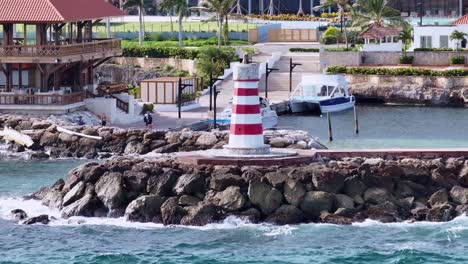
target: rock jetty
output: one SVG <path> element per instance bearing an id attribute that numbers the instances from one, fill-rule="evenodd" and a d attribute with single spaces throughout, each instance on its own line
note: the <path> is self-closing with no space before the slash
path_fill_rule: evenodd
<path id="1" fill-rule="evenodd" d="M 60 210 L 64 218 L 75 216 L 98 217 L 124 217 L 128 221 L 161 223 L 165 225 L 190 225 L 199 226 L 222 221 L 230 215 L 255 223 L 266 222 L 280 225 L 315 222 L 345 225 L 370 219 L 386 223 L 404 221 L 448 221 L 468 211 L 468 160 L 464 158 L 432 159 L 414 159 L 404 158 L 388 160 L 379 159 L 349 158 L 332 160 L 324 159 L 301 166 L 263 167 L 195 166 L 182 163 L 170 158 L 146 159 L 113 158 L 103 163 L 88 163 L 73 169 L 65 180 L 60 180 L 51 187 L 44 188 L 27 198 L 41 200 L 44 205 Z"/>
<path id="2" fill-rule="evenodd" d="M 35 143 L 29 152 L 29 158 L 33 160 L 55 158 L 85 158 L 89 159 L 108 158 L 112 156 L 133 154 L 142 155 L 150 153 L 170 153 L 222 148 L 229 140 L 229 131 L 197 132 L 186 130 L 173 132 L 165 131 L 149 131 L 142 129 L 123 129 L 111 127 L 70 126 L 65 128 L 72 131 L 92 136 L 100 136 L 102 140 L 80 137 L 59 132 L 56 125 L 42 120 L 8 116 L 0 116 L 0 127 L 8 126 L 29 135 Z M 282 130 L 278 131 L 265 131 L 265 143 L 277 148 L 314 149 L 325 148 L 314 138 L 310 137 L 306 131 L 295 131 Z M 27 151 L 24 147 L 14 144 L 9 144 L 6 150 L 16 153 L 21 153 Z"/>

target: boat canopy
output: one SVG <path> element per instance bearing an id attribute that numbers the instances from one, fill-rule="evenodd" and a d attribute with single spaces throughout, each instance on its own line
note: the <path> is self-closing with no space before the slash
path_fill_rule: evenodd
<path id="1" fill-rule="evenodd" d="M 310 75 L 303 75 L 301 85 L 303 86 L 318 85 L 331 86 L 335 87 L 340 86 L 347 86 L 347 82 L 344 76 L 342 75 L 331 75 L 317 74 L 314 74 Z"/>

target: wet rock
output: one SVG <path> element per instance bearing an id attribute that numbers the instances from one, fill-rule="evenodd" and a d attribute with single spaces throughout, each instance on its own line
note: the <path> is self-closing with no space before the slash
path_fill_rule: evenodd
<path id="1" fill-rule="evenodd" d="M 449 197 L 448 193 L 446 189 L 440 189 L 440 190 L 431 195 L 431 196 L 428 201 L 429 205 L 432 207 L 436 206 L 438 204 L 444 204 L 448 202 L 448 197 Z"/>
<path id="2" fill-rule="evenodd" d="M 199 146 L 210 147 L 214 146 L 218 141 L 218 140 L 215 134 L 207 132 L 203 132 L 198 138 L 195 143 L 195 145 Z"/>
<path id="3" fill-rule="evenodd" d="M 468 202 L 468 188 L 464 188 L 459 186 L 454 186 L 450 191 L 450 196 L 454 202 L 461 204 L 467 204 Z"/>
<path id="4" fill-rule="evenodd" d="M 403 198 L 410 197 L 414 196 L 414 193 L 410 186 L 405 182 L 399 182 L 398 181 L 397 186 L 394 192 L 396 197 L 399 198 Z"/>
<path id="5" fill-rule="evenodd" d="M 389 200 L 390 196 L 387 190 L 383 188 L 378 188 L 374 187 L 366 190 L 364 194 L 364 198 L 365 202 L 373 204 L 378 204 L 383 203 Z"/>
<path id="6" fill-rule="evenodd" d="M 48 215 L 39 215 L 41 216 L 33 217 L 28 219 L 23 222 L 24 225 L 43 224 L 46 225 L 50 222 L 49 217 Z"/>
<path id="7" fill-rule="evenodd" d="M 326 192 L 318 191 L 312 191 L 306 193 L 304 199 L 300 205 L 300 207 L 304 213 L 305 218 L 310 220 L 314 220 L 315 218 L 319 217 L 322 211 L 330 212 L 333 207 L 335 199 L 334 195 Z"/>
<path id="8" fill-rule="evenodd" d="M 283 191 L 284 189 L 284 196 L 285 198 L 288 203 L 294 206 L 299 206 L 303 199 L 304 199 L 306 192 L 305 188 L 303 183 L 290 179 L 284 183 Z"/>
<path id="9" fill-rule="evenodd" d="M 339 208 L 335 211 L 334 215 L 341 216 L 348 218 L 353 218 L 355 215 L 357 211 L 356 209 L 352 208 Z"/>
<path id="10" fill-rule="evenodd" d="M 21 209 L 16 209 L 11 211 L 11 214 L 16 221 L 20 221 L 26 219 L 28 216 L 26 212 Z"/>
<path id="11" fill-rule="evenodd" d="M 198 198 L 193 196 L 187 195 L 183 195 L 179 198 L 178 203 L 179 205 L 184 206 L 195 206 L 197 205 L 202 201 Z"/>
<path id="12" fill-rule="evenodd" d="M 106 171 L 106 167 L 98 163 L 94 162 L 90 162 L 79 166 L 70 172 L 68 177 L 65 182 L 65 190 L 69 190 L 75 186 L 78 182 L 82 181 L 86 183 L 96 183 L 99 179 Z"/>
<path id="13" fill-rule="evenodd" d="M 346 208 L 353 209 L 354 207 L 354 200 L 350 197 L 346 195 L 342 194 L 338 194 L 336 195 L 335 196 L 335 207 L 338 208 Z"/>
<path id="14" fill-rule="evenodd" d="M 50 158 L 51 157 L 47 154 L 43 152 L 35 152 L 30 154 L 29 159 L 34 161 L 35 159 L 35 161 L 40 160 L 46 160 Z"/>
<path id="15" fill-rule="evenodd" d="M 104 204 L 109 210 L 117 209 L 121 207 L 126 205 L 127 199 L 125 191 L 123 186 L 124 182 L 123 177 L 121 173 L 111 172 L 106 174 L 100 178 L 95 187 L 96 189 L 96 193 L 98 197 Z"/>
<path id="16" fill-rule="evenodd" d="M 344 185 L 344 177 L 337 171 L 330 169 L 323 169 L 318 172 L 315 172 L 312 177 L 312 181 L 314 185 L 314 186 L 317 190 L 332 193 L 338 193 L 343 189 Z"/>
<path id="17" fill-rule="evenodd" d="M 290 139 L 282 137 L 275 137 L 277 138 L 273 138 L 268 142 L 271 147 L 276 148 L 285 148 L 294 143 L 294 141 Z"/>
<path id="18" fill-rule="evenodd" d="M 61 209 L 64 195 L 65 195 L 64 192 L 54 189 L 50 189 L 52 190 L 49 190 L 42 200 L 42 204 L 47 206 L 51 208 L 57 209 Z"/>
<path id="19" fill-rule="evenodd" d="M 398 219 L 395 211 L 391 210 L 388 210 L 376 207 L 372 208 L 368 208 L 367 210 L 360 212 L 356 214 L 354 219 L 361 221 L 364 221 L 365 219 L 369 219 L 381 222 L 382 223 L 390 223 L 397 222 Z"/>
<path id="20" fill-rule="evenodd" d="M 261 219 L 261 213 L 258 209 L 254 208 L 250 208 L 242 212 L 237 213 L 233 213 L 232 215 L 241 220 L 244 221 L 251 223 L 259 223 Z"/>
<path id="21" fill-rule="evenodd" d="M 465 163 L 465 164 L 461 170 L 460 171 L 458 175 L 458 182 L 465 187 L 468 187 L 468 164 Z"/>
<path id="22" fill-rule="evenodd" d="M 214 196 L 214 200 L 216 205 L 226 210 L 227 211 L 236 211 L 241 209 L 244 205 L 246 201 L 246 199 L 242 193 L 240 191 L 240 187 L 236 186 L 230 186 L 223 191 L 218 193 Z"/>
<path id="23" fill-rule="evenodd" d="M 161 196 L 170 196 L 172 192 L 172 190 L 176 183 L 179 177 L 180 173 L 180 171 L 172 170 L 173 169 L 169 169 L 167 170 L 166 170 L 160 175 L 153 176 L 149 178 L 147 186 L 147 192 L 151 194 L 155 194 Z"/>
<path id="24" fill-rule="evenodd" d="M 233 186 L 246 187 L 247 185 L 246 180 L 241 177 L 238 175 L 229 173 L 227 174 L 213 174 L 210 180 L 210 188 L 217 191 L 222 191 L 228 187 L 229 186 Z"/>
<path id="25" fill-rule="evenodd" d="M 151 132 L 146 132 L 143 137 L 144 142 L 145 141 L 154 140 L 163 140 L 166 133 L 165 131 L 149 131 Z"/>
<path id="26" fill-rule="evenodd" d="M 129 190 L 138 193 L 144 193 L 146 190 L 147 185 L 149 177 L 148 173 L 143 172 L 131 171 L 127 171 L 123 173 L 124 180 L 126 185 Z"/>
<path id="27" fill-rule="evenodd" d="M 56 143 L 58 138 L 58 134 L 47 131 L 45 132 L 44 132 L 40 140 L 40 145 L 43 146 L 52 146 Z"/>
<path id="28" fill-rule="evenodd" d="M 185 209 L 178 205 L 178 201 L 177 197 L 171 197 L 165 201 L 161 207 L 161 211 L 162 221 L 164 225 L 176 225 L 180 224 L 181 220 L 187 213 Z"/>
<path id="29" fill-rule="evenodd" d="M 200 173 L 195 173 L 191 174 L 185 174 L 180 177 L 179 178 L 174 188 L 174 192 L 178 195 L 187 194 L 191 194 L 204 193 L 206 189 L 206 181 L 204 176 Z"/>
<path id="30" fill-rule="evenodd" d="M 282 206 L 278 208 L 275 212 L 266 218 L 265 222 L 280 225 L 297 224 L 303 222 L 303 212 L 296 207 L 291 205 L 282 205 Z"/>
<path id="31" fill-rule="evenodd" d="M 455 210 L 457 216 L 466 215 L 468 214 L 468 204 L 461 204 L 463 205 L 458 205 Z"/>
<path id="32" fill-rule="evenodd" d="M 322 212 L 320 216 L 320 222 L 329 224 L 342 225 L 351 225 L 353 222 L 351 218 L 343 216 L 343 215 L 332 214 L 327 212 Z"/>
<path id="33" fill-rule="evenodd" d="M 66 206 L 80 199 L 84 193 L 85 189 L 85 183 L 80 181 L 80 182 L 73 187 L 69 192 L 67 192 L 63 199 L 63 206 Z"/>
<path id="34" fill-rule="evenodd" d="M 82 198 L 67 206 L 63 208 L 62 212 L 62 217 L 67 218 L 74 216 L 95 217 L 102 217 L 106 216 L 107 210 L 102 202 L 98 198 L 91 194 L 85 194 Z"/>
<path id="35" fill-rule="evenodd" d="M 184 225 L 199 226 L 203 226 L 212 223 L 218 222 L 221 218 L 222 213 L 219 208 L 213 204 L 209 203 L 202 203 L 194 207 L 190 208 L 186 216 L 181 219 L 181 224 Z"/>
<path id="36" fill-rule="evenodd" d="M 264 183 L 254 181 L 249 184 L 248 194 L 249 198 L 253 205 L 257 206 L 263 213 L 267 215 L 270 214 L 280 207 L 282 203 L 283 197 L 282 193 L 278 190 Z"/>
<path id="37" fill-rule="evenodd" d="M 344 183 L 344 193 L 351 197 L 360 196 L 364 193 L 367 188 L 365 184 L 360 180 L 358 176 L 354 176 L 346 179 Z"/>
<path id="38" fill-rule="evenodd" d="M 130 141 L 125 148 L 124 153 L 127 154 L 138 154 L 142 155 L 147 153 L 149 152 L 149 148 L 147 146 L 140 142 L 134 141 Z"/>
<path id="39" fill-rule="evenodd" d="M 454 207 L 449 204 L 438 204 L 432 208 L 428 210 L 426 218 L 427 221 L 436 222 L 445 222 L 449 221 L 453 219 L 454 211 Z"/>
<path id="40" fill-rule="evenodd" d="M 125 213 L 125 220 L 133 222 L 156 222 L 160 219 L 161 211 L 161 205 L 165 202 L 166 198 L 161 196 L 153 195 L 146 195 L 138 198 L 131 202 L 127 207 Z"/>
<path id="41" fill-rule="evenodd" d="M 154 150 L 152 151 L 155 153 L 170 153 L 178 151 L 179 146 L 180 148 L 180 143 L 173 143 L 161 147 Z"/>

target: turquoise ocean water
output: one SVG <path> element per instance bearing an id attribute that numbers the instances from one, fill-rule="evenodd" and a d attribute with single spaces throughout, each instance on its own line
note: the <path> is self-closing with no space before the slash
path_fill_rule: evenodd
<path id="1" fill-rule="evenodd" d="M 68 170 L 84 161 L 27 162 L 0 161 L 0 264 L 27 263 L 43 264 L 68 263 L 207 263 L 397 263 L 468 263 L 468 218 L 462 217 L 448 223 L 384 224 L 370 221 L 350 226 L 342 226 L 311 224 L 292 226 L 253 225 L 234 219 L 229 219 L 222 223 L 197 228 L 189 227 L 164 227 L 160 225 L 127 223 L 120 219 L 73 218 L 68 220 L 60 219 L 47 226 L 40 225 L 30 226 L 17 225 L 10 218 L 9 211 L 16 208 L 22 208 L 32 215 L 43 213 L 59 215 L 35 202 L 22 201 L 20 197 L 33 191 L 44 185 L 49 185 L 59 178 L 64 177 Z"/>

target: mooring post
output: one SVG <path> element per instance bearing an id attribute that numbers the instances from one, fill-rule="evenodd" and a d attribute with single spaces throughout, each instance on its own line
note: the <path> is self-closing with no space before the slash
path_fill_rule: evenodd
<path id="1" fill-rule="evenodd" d="M 333 140 L 332 129 L 331 118 L 331 114 L 329 113 L 327 113 L 328 124 L 329 140 L 331 143 Z"/>
<path id="2" fill-rule="evenodd" d="M 354 111 L 355 127 L 355 133 L 358 134 L 359 134 L 359 126 L 357 113 L 356 106 L 354 106 Z"/>

